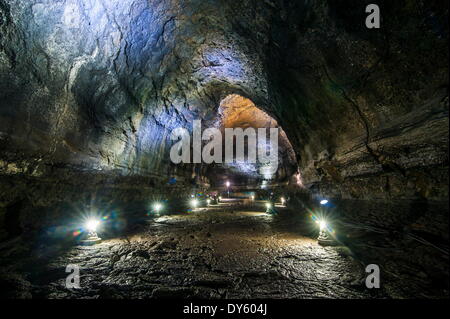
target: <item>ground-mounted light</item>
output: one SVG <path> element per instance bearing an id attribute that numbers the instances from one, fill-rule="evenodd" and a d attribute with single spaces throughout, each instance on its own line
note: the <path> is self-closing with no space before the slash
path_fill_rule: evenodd
<path id="1" fill-rule="evenodd" d="M 335 243 L 335 241 L 331 237 L 329 231 L 329 226 L 326 220 L 322 219 L 320 219 L 315 222 L 318 224 L 320 230 L 318 239 L 318 243 L 322 245 L 334 245 Z"/>
<path id="2" fill-rule="evenodd" d="M 162 210 L 163 209 L 163 205 L 160 203 L 154 203 L 153 205 L 153 209 L 155 212 L 155 213 L 159 214 Z"/>
<path id="3" fill-rule="evenodd" d="M 269 201 L 270 202 L 266 202 L 265 205 L 266 209 L 266 213 L 271 214 L 271 215 L 276 214 L 276 210 L 274 209 L 274 205 L 273 203 Z"/>
<path id="4" fill-rule="evenodd" d="M 222 201 L 222 196 L 219 196 L 218 198 L 219 202 Z"/>
<path id="5" fill-rule="evenodd" d="M 317 223 L 319 225 L 320 231 L 322 231 L 326 229 L 327 228 L 327 224 L 325 220 L 318 220 Z"/>
<path id="6" fill-rule="evenodd" d="M 324 199 L 319 202 L 321 203 L 319 204 L 324 205 L 328 204 L 328 200 Z"/>
<path id="7" fill-rule="evenodd" d="M 255 196 L 253 194 L 251 197 L 252 202 L 253 201 L 255 200 Z"/>
<path id="8" fill-rule="evenodd" d="M 194 208 L 194 209 L 198 207 L 199 203 L 200 202 L 196 199 L 192 199 L 190 202 L 191 207 Z"/>
<path id="9" fill-rule="evenodd" d="M 209 206 L 211 203 L 211 199 L 208 198 L 206 201 L 207 205 Z"/>
<path id="10" fill-rule="evenodd" d="M 284 197 L 281 197 L 280 200 L 282 205 L 284 206 L 286 202 L 286 201 Z"/>
<path id="11" fill-rule="evenodd" d="M 100 224 L 100 221 L 96 219 L 90 219 L 86 221 L 85 226 L 86 230 L 87 230 L 91 233 L 96 233 L 97 229 Z"/>
<path id="12" fill-rule="evenodd" d="M 100 242 L 101 238 L 97 236 L 97 231 L 100 225 L 100 220 L 96 218 L 90 218 L 86 220 L 84 227 L 87 232 L 87 236 L 88 236 L 86 239 L 82 240 L 82 244 L 87 245 L 92 245 Z"/>

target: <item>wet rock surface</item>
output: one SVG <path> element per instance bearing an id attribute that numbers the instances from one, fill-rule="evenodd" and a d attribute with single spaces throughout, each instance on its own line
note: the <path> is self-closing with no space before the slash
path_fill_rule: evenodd
<path id="1" fill-rule="evenodd" d="M 390 284 L 380 295 L 438 297 L 448 288 L 448 274 L 441 267 L 448 258 L 448 95 L 448 1 L 378 0 L 383 16 L 382 29 L 368 30 L 364 25 L 368 0 L 298 0 L 186 0 L 115 0 L 0 0 L 0 243 L 4 272 L 0 283 L 15 297 L 112 297 L 129 296 L 162 297 L 174 295 L 257 296 L 367 296 L 350 285 L 309 277 L 320 272 L 311 260 L 323 260 L 324 266 L 342 265 L 343 270 L 329 270 L 331 278 L 342 275 L 353 264 L 335 253 L 335 248 L 301 245 L 303 231 L 281 227 L 285 221 L 246 215 L 242 208 L 214 220 L 201 214 L 154 221 L 138 231 L 142 240 L 108 240 L 96 247 L 78 247 L 61 256 L 67 248 L 63 237 L 48 242 L 32 236 L 51 230 L 69 231 L 74 214 L 98 208 L 118 212 L 119 235 L 136 216 L 144 216 L 151 202 L 162 199 L 181 200 L 230 179 L 235 173 L 198 163 L 176 165 L 170 160 L 171 130 L 182 126 L 192 132 L 192 120 L 202 120 L 206 129 L 220 119 L 219 107 L 231 97 L 245 98 L 275 121 L 285 133 L 284 159 L 272 181 L 300 205 L 305 194 L 342 202 L 339 208 L 341 220 L 369 227 L 360 234 L 350 226 L 348 245 L 359 260 L 386 265 Z M 61 288 L 64 264 L 74 261 L 86 268 L 83 290 L 70 292 Z M 251 124 L 255 117 L 239 113 L 231 117 L 239 126 Z M 261 189 L 264 176 L 246 186 Z M 264 278 L 250 275 L 243 269 L 264 273 Z M 311 263 L 312 274 L 300 271 Z"/>
<path id="2" fill-rule="evenodd" d="M 208 209 L 199 209 L 189 214 L 158 217 L 149 221 L 125 237 L 106 240 L 96 246 L 76 246 L 60 252 L 50 259 L 46 256 L 41 263 L 35 261 L 32 267 L 28 266 L 28 272 L 9 278 L 2 277 L 2 282 L 7 282 L 16 295 L 23 298 L 228 298 L 360 298 L 445 297 L 445 289 L 430 289 L 430 279 L 413 264 L 401 260 L 398 243 L 392 241 L 386 246 L 385 236 L 377 236 L 375 232 L 353 231 L 353 246 L 322 247 L 311 236 L 311 226 L 287 210 L 281 209 L 279 215 L 272 216 L 264 213 L 260 207 L 226 206 L 222 204 Z M 381 252 L 384 259 L 378 259 L 382 272 L 382 288 L 369 290 L 365 285 L 365 264 L 359 257 L 368 260 L 375 260 L 374 255 Z M 76 265 L 80 266 L 81 289 L 66 289 L 66 265 Z M 2 273 L 17 273 L 18 263 L 2 269 Z M 391 275 L 387 272 L 397 272 Z"/>

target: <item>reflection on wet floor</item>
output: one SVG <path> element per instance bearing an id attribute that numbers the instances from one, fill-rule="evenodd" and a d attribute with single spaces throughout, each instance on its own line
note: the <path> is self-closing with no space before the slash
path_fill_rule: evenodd
<path id="1" fill-rule="evenodd" d="M 95 246 L 74 246 L 49 261 L 34 262 L 28 275 L 23 288 L 27 297 L 40 298 L 256 298 L 377 298 L 432 297 L 442 295 L 442 291 L 428 290 L 430 280 L 411 264 L 403 261 L 405 254 L 400 254 L 402 247 L 400 242 L 389 241 L 385 234 L 341 223 L 339 232 L 346 233 L 347 242 L 331 247 L 319 246 L 316 233 L 299 212 L 280 207 L 277 215 L 265 214 L 264 202 L 234 201 L 230 200 L 205 208 L 199 208 L 187 214 L 161 216 L 150 219 L 124 237 L 105 240 Z M 379 262 L 383 272 L 382 289 L 368 289 L 365 284 L 365 266 L 373 261 Z M 81 276 L 80 289 L 66 289 L 67 265 L 79 266 Z"/>
<path id="2" fill-rule="evenodd" d="M 37 288 L 40 296 L 54 298 L 135 298 L 168 297 L 233 298 L 368 298 L 378 296 L 365 287 L 363 265 L 334 247 L 321 247 L 314 239 L 302 236 L 292 221 L 266 214 L 259 207 L 247 210 L 228 202 L 208 208 L 198 209 L 189 214 L 165 216 L 149 220 L 147 225 L 126 239 L 107 240 L 100 244 L 89 247 L 77 246 L 49 265 L 47 271 L 55 273 L 72 263 L 81 267 L 81 289 L 69 290 L 64 287 L 66 274 L 61 273 L 61 278 L 51 278 L 50 282 Z"/>

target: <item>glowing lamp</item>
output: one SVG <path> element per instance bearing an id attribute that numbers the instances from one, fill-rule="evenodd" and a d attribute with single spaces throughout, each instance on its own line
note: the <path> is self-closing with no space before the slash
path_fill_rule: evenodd
<path id="1" fill-rule="evenodd" d="M 210 199 L 207 199 L 206 203 L 207 201 L 207 205 L 210 205 L 211 201 Z"/>
<path id="2" fill-rule="evenodd" d="M 102 240 L 98 236 L 96 232 L 100 224 L 100 220 L 93 218 L 89 218 L 85 223 L 85 229 L 86 229 L 88 233 L 88 237 L 80 242 L 84 245 L 93 245 L 100 242 Z"/>
<path id="3" fill-rule="evenodd" d="M 266 203 L 265 205 L 267 209 L 271 209 L 272 206 L 271 203 Z"/>
<path id="4" fill-rule="evenodd" d="M 315 222 L 319 225 L 320 231 L 318 239 L 318 243 L 322 245 L 334 245 L 335 243 L 333 239 L 330 235 L 329 233 L 330 231 L 327 223 L 326 220 L 320 219 Z"/>
<path id="5" fill-rule="evenodd" d="M 228 199 L 230 196 L 230 192 L 229 188 L 230 186 L 230 182 L 228 181 L 226 183 L 227 191 L 227 195 Z"/>
<path id="6" fill-rule="evenodd" d="M 199 204 L 197 199 L 193 199 L 192 201 L 191 199 L 191 205 L 193 208 L 197 208 L 198 204 Z"/>
<path id="7" fill-rule="evenodd" d="M 162 210 L 162 204 L 160 203 L 155 203 L 153 206 L 154 211 L 158 213 Z"/>
<path id="8" fill-rule="evenodd" d="M 322 220 L 320 221 L 318 221 L 319 227 L 321 231 L 322 231 L 327 228 L 327 224 L 326 221 Z"/>
<path id="9" fill-rule="evenodd" d="M 321 200 L 320 203 L 322 205 L 326 205 L 328 202 L 328 200 L 324 199 L 325 200 Z"/>
<path id="10" fill-rule="evenodd" d="M 255 196 L 252 195 L 251 198 L 252 201 L 255 200 Z"/>
<path id="11" fill-rule="evenodd" d="M 281 197 L 280 201 L 281 199 L 281 204 L 284 205 L 285 205 L 285 199 L 286 198 L 282 197 Z"/>
<path id="12" fill-rule="evenodd" d="M 100 221 L 95 219 L 90 219 L 88 220 L 87 220 L 85 225 L 86 231 L 87 229 L 90 233 L 94 233 L 96 232 L 98 227 L 100 223 Z"/>

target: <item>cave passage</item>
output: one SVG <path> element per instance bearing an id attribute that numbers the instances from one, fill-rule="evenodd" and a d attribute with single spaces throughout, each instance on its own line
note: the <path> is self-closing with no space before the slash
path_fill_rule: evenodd
<path id="1" fill-rule="evenodd" d="M 383 19 L 379 28 L 366 27 L 368 0 L 238 0 L 157 0 L 0 0 L 0 297 L 14 299 L 137 298 L 274 299 L 285 298 L 380 299 L 400 298 L 449 299 L 448 120 L 448 1 L 376 0 Z"/>
<path id="2" fill-rule="evenodd" d="M 286 134 L 275 119 L 259 108 L 249 99 L 237 94 L 232 94 L 225 97 L 220 103 L 213 126 L 220 130 L 222 137 L 222 161 L 208 166 L 206 174 L 211 182 L 212 187 L 223 187 L 228 181 L 232 181 L 234 188 L 238 187 L 250 189 L 264 185 L 268 187 L 277 185 L 284 182 L 285 185 L 289 184 L 291 177 L 298 171 L 298 167 L 295 152 Z M 243 142 L 234 135 L 231 157 L 234 162 L 226 163 L 226 150 L 227 130 L 241 129 L 245 134 L 247 129 L 251 129 L 255 136 L 254 144 L 250 144 L 248 135 L 243 135 Z M 270 138 L 270 128 L 277 128 L 277 151 L 274 150 Z M 259 157 L 260 151 L 270 155 L 276 153 L 276 161 L 262 162 Z M 242 143 L 243 155 L 238 156 L 238 143 Z M 253 148 L 254 160 L 250 159 L 250 153 Z M 259 129 L 263 129 L 264 134 L 260 135 Z"/>
<path id="3" fill-rule="evenodd" d="M 276 216 L 265 214 L 264 200 L 225 199 L 219 204 L 194 210 L 189 214 L 159 216 L 136 228 L 124 238 L 112 238 L 94 246 L 76 246 L 60 255 L 34 274 L 36 280 L 32 292 L 34 296 L 44 298 L 228 298 L 363 298 L 386 297 L 386 293 L 366 290 L 359 288 L 366 275 L 361 263 L 351 257 L 350 249 L 342 247 L 338 249 L 320 246 L 315 239 L 310 237 L 312 225 L 306 225 L 294 214 L 289 212 L 279 203 L 280 215 Z M 83 273 L 81 288 L 68 290 L 64 288 L 67 274 L 64 272 L 66 265 L 79 265 Z M 409 292 L 411 296 L 422 292 L 420 286 Z M 400 282 L 388 283 L 400 291 Z M 360 239 L 361 246 L 368 243 Z"/>

